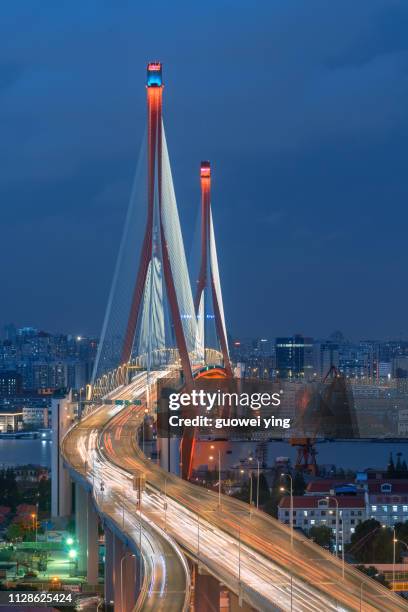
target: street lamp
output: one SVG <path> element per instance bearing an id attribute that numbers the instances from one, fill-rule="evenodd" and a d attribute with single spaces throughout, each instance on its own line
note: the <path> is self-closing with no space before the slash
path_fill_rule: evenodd
<path id="1" fill-rule="evenodd" d="M 336 497 L 330 496 L 326 496 L 325 499 L 328 503 L 328 504 L 330 508 L 330 500 L 331 500 L 335 501 L 336 505 L 336 555 L 338 558 L 339 554 L 338 542 L 339 520 L 339 503 Z M 342 525 L 342 534 L 344 533 L 343 524 Z M 344 546 L 342 542 L 342 554 L 343 552 Z"/>
<path id="2" fill-rule="evenodd" d="M 148 413 L 148 408 L 145 408 L 144 412 L 142 428 L 142 448 L 143 454 L 145 451 L 145 428 L 146 416 Z"/>
<path id="3" fill-rule="evenodd" d="M 33 533 L 35 530 L 35 542 L 37 542 L 38 524 L 37 519 L 37 515 L 34 513 L 31 514 L 31 515 L 33 526 Z"/>
<path id="4" fill-rule="evenodd" d="M 126 552 L 121 559 L 120 566 L 120 575 L 121 595 L 121 610 L 125 610 L 124 606 L 123 589 L 123 562 L 126 558 L 128 556 L 128 552 Z M 132 559 L 136 557 L 136 555 L 132 553 L 131 555 Z"/>
<path id="5" fill-rule="evenodd" d="M 257 460 L 257 487 L 256 504 L 256 508 L 259 509 L 259 496 L 260 478 L 260 462 L 261 461 Z"/>
<path id="6" fill-rule="evenodd" d="M 408 551 L 408 544 L 404 541 L 396 538 L 395 535 L 395 526 L 394 528 L 394 540 L 393 545 L 394 543 L 393 556 L 394 560 L 393 567 L 393 582 L 395 582 L 395 547 L 396 543 L 399 543 L 405 546 Z"/>
<path id="7" fill-rule="evenodd" d="M 68 556 L 70 564 L 70 575 L 75 575 L 76 571 L 76 565 L 75 565 L 77 557 L 77 551 L 74 549 L 70 549 L 68 552 Z M 71 568 L 71 564 L 72 562 L 72 566 Z"/>
<path id="8" fill-rule="evenodd" d="M 287 473 L 282 473 L 280 478 L 288 477 L 290 480 L 290 488 L 289 492 L 290 496 L 290 527 L 291 547 L 293 547 L 293 479 L 291 475 Z M 286 491 L 287 490 L 283 487 L 279 487 L 282 492 Z"/>
<path id="9" fill-rule="evenodd" d="M 165 478 L 164 483 L 164 531 L 168 530 L 167 529 L 167 478 Z"/>
<path id="10" fill-rule="evenodd" d="M 338 516 L 339 518 L 339 503 L 336 497 L 332 496 L 325 496 L 325 500 L 330 501 L 332 498 L 336 504 L 336 555 L 338 558 L 338 539 L 339 521 Z M 342 577 L 344 580 L 345 572 L 345 562 L 344 539 L 344 519 L 342 514 L 342 527 L 341 534 L 342 556 Z"/>
<path id="11" fill-rule="evenodd" d="M 200 552 L 200 516 L 201 515 L 197 514 L 197 557 L 199 560 Z"/>
<path id="12" fill-rule="evenodd" d="M 221 454 L 219 449 L 218 452 L 218 468 L 219 475 L 218 473 L 219 478 L 218 489 L 218 504 L 220 509 L 221 507 Z"/>
<path id="13" fill-rule="evenodd" d="M 241 530 L 239 526 L 238 529 L 238 578 L 239 588 L 241 584 Z"/>
<path id="14" fill-rule="evenodd" d="M 221 508 L 221 454 L 219 449 L 218 452 L 218 507 Z M 214 459 L 213 455 L 210 455 L 209 458 L 210 462 Z M 212 446 L 211 444 L 211 448 L 214 448 L 213 444 Z"/>
<path id="15" fill-rule="evenodd" d="M 253 480 L 252 469 L 249 474 L 250 482 L 250 492 L 249 496 L 250 510 L 250 516 L 252 516 L 253 495 Z"/>
<path id="16" fill-rule="evenodd" d="M 396 537 L 395 526 L 393 526 L 393 588 L 395 588 L 395 573 L 396 553 L 396 545 L 397 541 L 398 541 Z"/>

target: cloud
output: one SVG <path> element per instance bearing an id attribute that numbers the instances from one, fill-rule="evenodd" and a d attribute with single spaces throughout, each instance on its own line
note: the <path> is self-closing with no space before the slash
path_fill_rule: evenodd
<path id="1" fill-rule="evenodd" d="M 0 69 L 0 197 L 3 205 L 3 237 L 0 252 L 4 267 L 18 274 L 21 292 L 10 278 L 3 289 L 11 297 L 3 316 L 13 319 L 16 303 L 21 317 L 35 308 L 43 320 L 60 317 L 60 328 L 92 327 L 105 308 L 102 288 L 108 287 L 143 132 L 145 120 L 144 69 L 152 57 L 164 60 L 166 128 L 185 235 L 191 236 L 191 218 L 199 198 L 197 169 L 200 158 L 210 158 L 214 165 L 214 212 L 222 270 L 228 270 L 224 283 L 227 314 L 237 332 L 262 333 L 271 325 L 271 312 L 255 307 L 251 295 L 263 285 L 262 300 L 273 305 L 273 320 L 276 328 L 347 328 L 350 317 L 343 306 L 332 305 L 328 314 L 312 306 L 327 294 L 323 280 L 330 272 L 326 264 L 328 246 L 339 249 L 339 276 L 351 278 L 350 294 L 355 290 L 364 299 L 361 278 L 372 278 L 369 266 L 380 243 L 384 268 L 402 279 L 406 271 L 398 250 L 407 219 L 406 152 L 408 91 L 407 82 L 407 40 L 408 8 L 404 0 L 337 0 L 257 1 L 256 6 L 243 0 L 209 0 L 205 6 L 181 0 L 176 3 L 157 1 L 153 20 L 151 6 L 124 0 L 120 6 L 95 0 L 81 3 L 28 0 L 24 3 L 5 2 L 0 25 L 1 64 Z M 42 269 L 48 278 L 58 278 L 64 287 L 75 281 L 79 294 L 87 293 L 87 310 L 73 309 L 68 302 L 63 313 L 50 296 L 34 305 L 24 301 L 38 281 L 33 271 Z M 314 279 L 312 300 L 303 306 L 304 322 L 296 323 L 296 307 L 290 315 L 286 303 L 296 304 L 298 287 L 293 281 L 305 256 Z M 386 313 L 386 298 L 365 287 L 365 296 Z M 352 260 L 363 261 L 358 283 L 348 271 Z M 282 288 L 282 300 L 274 301 L 274 274 Z M 89 272 L 83 260 L 91 265 L 95 293 L 89 289 Z M 72 245 L 59 248 L 61 234 Z M 372 320 L 370 324 L 384 330 L 385 323 Z M 400 283 L 400 301 L 408 298 Z M 20 260 L 15 265 L 16 244 Z M 239 246 L 230 236 L 239 236 Z M 27 233 L 18 232 L 22 223 Z"/>

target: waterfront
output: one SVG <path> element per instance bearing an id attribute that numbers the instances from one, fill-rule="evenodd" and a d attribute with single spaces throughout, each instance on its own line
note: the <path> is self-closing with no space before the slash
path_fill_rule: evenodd
<path id="1" fill-rule="evenodd" d="M 320 465 L 334 464 L 339 468 L 355 470 L 363 470 L 369 467 L 378 468 L 385 468 L 388 462 L 390 453 L 401 452 L 408 462 L 408 440 L 404 442 L 334 442 L 317 443 L 316 447 L 318 452 L 317 459 Z M 51 468 L 51 441 L 38 439 L 30 440 L 0 440 L 0 465 L 22 465 L 31 463 Z M 296 456 L 296 449 L 284 442 L 277 441 L 268 443 L 268 464 L 272 465 L 275 457 L 282 456 L 289 457 L 294 464 Z M 232 442 L 234 461 L 246 456 L 255 450 L 256 442 Z"/>
<path id="2" fill-rule="evenodd" d="M 50 468 L 51 466 L 51 445 L 53 443 L 49 440 L 33 439 L 10 439 L 8 440 L 0 440 L 0 465 L 4 466 L 23 465 L 32 464 L 44 466 Z"/>
<path id="3" fill-rule="evenodd" d="M 338 468 L 348 469 L 358 471 L 362 471 L 368 468 L 386 469 L 391 451 L 395 458 L 397 452 L 401 452 L 408 462 L 408 440 L 405 442 L 373 442 L 369 441 L 337 442 L 325 442 L 316 444 L 317 456 L 317 461 L 319 465 L 326 465 L 333 464 Z M 286 456 L 290 458 L 293 464 L 296 458 L 297 449 L 284 442 L 273 442 L 269 444 L 268 453 L 268 459 L 278 456 Z"/>
<path id="4" fill-rule="evenodd" d="M 383 469 L 387 467 L 391 452 L 396 462 L 398 452 L 402 452 L 402 458 L 408 462 L 408 440 L 402 441 L 375 442 L 369 441 L 352 441 L 320 442 L 316 444 L 317 456 L 317 462 L 321 467 L 334 465 L 338 469 L 357 471 L 363 471 L 368 468 Z M 241 462 L 245 463 L 249 456 L 255 457 L 260 444 L 253 441 L 233 441 L 229 443 L 225 442 L 220 443 L 223 455 L 223 465 L 230 467 L 238 467 Z M 279 441 L 266 442 L 266 463 L 268 467 L 273 467 L 277 458 L 289 458 L 293 467 L 296 463 L 297 449 L 286 442 Z M 195 453 L 195 470 L 208 464 L 209 446 L 213 441 L 202 440 L 196 444 Z"/>

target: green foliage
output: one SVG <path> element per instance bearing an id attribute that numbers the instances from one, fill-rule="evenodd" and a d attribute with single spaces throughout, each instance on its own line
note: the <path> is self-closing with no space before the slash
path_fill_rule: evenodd
<path id="1" fill-rule="evenodd" d="M 275 473 L 269 498 L 264 506 L 264 511 L 269 514 L 277 518 L 278 514 L 278 507 L 280 500 L 284 494 L 280 489 L 284 485 L 286 489 L 287 482 L 282 479 L 279 472 L 275 470 Z"/>
<path id="2" fill-rule="evenodd" d="M 397 460 L 395 465 L 392 452 L 391 452 L 387 468 L 387 477 L 391 479 L 408 478 L 408 470 L 406 462 L 402 457 L 402 453 L 398 451 L 397 456 Z"/>
<path id="3" fill-rule="evenodd" d="M 49 514 L 51 510 L 51 479 L 41 479 L 38 486 L 38 493 L 39 511 Z"/>
<path id="4" fill-rule="evenodd" d="M 15 541 L 16 539 L 23 538 L 25 537 L 27 530 L 22 523 L 11 523 L 8 528 L 6 533 L 6 537 L 8 541 Z"/>
<path id="5" fill-rule="evenodd" d="M 20 502 L 20 497 L 17 484 L 14 470 L 10 468 L 0 470 L 0 505 L 8 506 L 14 511 L 16 507 Z"/>
<path id="6" fill-rule="evenodd" d="M 268 484 L 265 475 L 262 473 L 260 473 L 259 482 L 259 503 L 262 507 L 270 498 L 270 493 Z M 258 479 L 256 473 L 253 477 L 253 491 L 252 489 L 253 498 L 252 500 L 254 504 L 256 504 L 257 490 L 257 485 Z"/>
<path id="7" fill-rule="evenodd" d="M 306 488 L 306 483 L 304 479 L 303 473 L 301 471 L 297 471 L 293 479 L 293 494 L 296 495 L 304 495 Z"/>
<path id="8" fill-rule="evenodd" d="M 359 563 L 369 564 L 370 563 L 391 563 L 393 558 L 393 533 L 392 529 L 382 527 L 380 523 L 372 518 L 357 525 L 355 532 L 351 537 L 351 542 L 347 549 Z"/>
<path id="9" fill-rule="evenodd" d="M 333 535 L 332 531 L 329 526 L 323 525 L 315 526 L 311 527 L 308 533 L 308 537 L 314 540 L 315 543 L 319 545 L 327 548 L 331 548 L 333 541 Z"/>
<path id="10" fill-rule="evenodd" d="M 260 473 L 259 482 L 259 505 L 262 506 L 267 503 L 270 497 L 270 493 L 267 481 L 263 473 Z M 234 494 L 233 497 L 242 501 L 249 503 L 251 490 L 250 479 L 248 479 L 242 486 L 240 491 Z M 252 503 L 256 506 L 257 496 L 257 474 L 253 472 L 252 477 Z"/>
<path id="11" fill-rule="evenodd" d="M 379 573 L 376 567 L 374 566 L 365 567 L 364 565 L 357 565 L 356 568 L 363 573 L 384 585 L 388 584 L 387 583 L 383 574 Z"/>

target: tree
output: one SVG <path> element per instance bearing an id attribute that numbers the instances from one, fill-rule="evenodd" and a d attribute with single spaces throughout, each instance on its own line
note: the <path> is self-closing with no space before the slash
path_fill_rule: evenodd
<path id="1" fill-rule="evenodd" d="M 278 514 L 278 506 L 281 499 L 285 493 L 281 491 L 281 488 L 285 486 L 286 482 L 282 478 L 279 471 L 276 470 L 275 473 L 269 498 L 264 506 L 264 511 L 269 514 L 277 518 Z"/>
<path id="2" fill-rule="evenodd" d="M 21 523 L 13 523 L 9 525 L 9 526 L 6 533 L 6 537 L 8 541 L 14 541 L 17 539 L 22 538 L 24 537 L 26 533 L 26 529 L 24 527 Z"/>
<path id="3" fill-rule="evenodd" d="M 18 503 L 20 498 L 14 470 L 12 468 L 8 468 L 0 472 L 0 504 L 5 505 L 11 507 L 14 511 Z"/>
<path id="4" fill-rule="evenodd" d="M 395 469 L 399 474 L 402 470 L 402 466 L 401 459 L 402 454 L 401 452 L 397 452 L 397 461 Z"/>
<path id="5" fill-rule="evenodd" d="M 38 492 L 39 510 L 45 512 L 49 513 L 51 509 L 51 479 L 41 479 L 38 486 Z"/>
<path id="6" fill-rule="evenodd" d="M 270 493 L 268 484 L 265 476 L 261 471 L 259 478 L 259 504 L 264 505 L 268 501 L 270 497 Z M 252 495 L 253 499 L 252 500 L 254 504 L 256 504 L 257 498 L 257 490 L 258 482 L 257 473 L 253 477 L 253 486 Z"/>
<path id="7" fill-rule="evenodd" d="M 379 573 L 376 567 L 375 566 L 371 566 L 367 567 L 363 565 L 357 565 L 356 568 L 363 573 L 384 585 L 388 584 L 387 583 L 383 574 Z"/>
<path id="8" fill-rule="evenodd" d="M 293 481 L 293 494 L 296 495 L 304 495 L 306 487 L 306 483 L 304 479 L 303 473 L 301 471 L 297 471 L 295 474 Z"/>
<path id="9" fill-rule="evenodd" d="M 396 471 L 393 459 L 392 451 L 390 454 L 389 462 L 387 468 L 387 476 L 391 478 L 394 477 L 395 477 Z"/>
<path id="10" fill-rule="evenodd" d="M 309 529 L 308 535 L 315 543 L 323 547 L 328 548 L 332 548 L 333 538 L 333 533 L 329 526 L 323 525 L 319 526 L 314 526 Z"/>
<path id="11" fill-rule="evenodd" d="M 351 542 L 347 548 L 349 553 L 360 563 L 368 564 L 369 563 L 391 563 L 393 556 L 393 533 L 391 529 L 382 527 L 380 523 L 372 518 L 357 525 L 355 532 L 351 537 Z"/>

